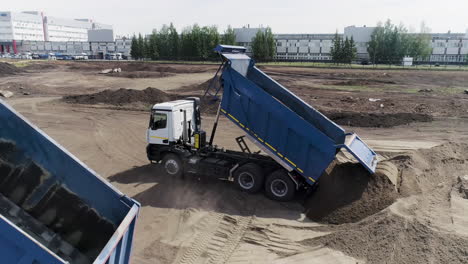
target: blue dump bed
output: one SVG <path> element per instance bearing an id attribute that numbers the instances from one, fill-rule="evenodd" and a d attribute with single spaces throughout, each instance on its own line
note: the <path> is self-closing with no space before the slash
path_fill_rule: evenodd
<path id="1" fill-rule="evenodd" d="M 42 264 L 75 263 L 81 264 L 92 263 L 129 263 L 135 224 L 139 208 L 139 204 L 121 193 L 91 170 L 57 143 L 0 100 L 0 263 Z"/>
<path id="2" fill-rule="evenodd" d="M 374 174 L 377 163 L 376 153 L 369 148 L 356 134 L 346 133 L 344 129 L 336 124 L 257 68 L 251 58 L 241 52 L 236 52 L 235 47 L 225 48 L 219 45 L 215 50 L 223 56 L 226 62 L 222 72 L 223 94 L 221 105 L 222 113 L 243 129 L 253 142 L 289 171 L 295 170 L 310 184 L 314 184 L 335 158 L 336 154 L 343 148 L 347 150 L 370 172 Z"/>

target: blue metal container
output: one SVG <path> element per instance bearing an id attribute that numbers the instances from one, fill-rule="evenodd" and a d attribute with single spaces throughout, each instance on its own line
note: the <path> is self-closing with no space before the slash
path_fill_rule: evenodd
<path id="1" fill-rule="evenodd" d="M 272 79 L 256 67 L 254 61 L 243 53 L 245 49 L 230 46 L 226 48 L 220 44 L 215 50 L 225 58 L 226 62 L 222 73 L 223 93 L 221 105 L 221 112 L 246 132 L 249 138 L 274 159 L 290 171 L 295 170 L 311 185 L 315 183 L 334 159 L 337 153 L 343 148 L 349 151 L 365 168 L 374 174 L 377 163 L 377 155 L 355 134 L 349 133 L 299 98 L 280 84 Z"/>
<path id="2" fill-rule="evenodd" d="M 136 220 L 140 205 L 117 190 L 44 133 L 0 100 L 0 263 L 38 264 L 73 263 L 129 263 Z"/>

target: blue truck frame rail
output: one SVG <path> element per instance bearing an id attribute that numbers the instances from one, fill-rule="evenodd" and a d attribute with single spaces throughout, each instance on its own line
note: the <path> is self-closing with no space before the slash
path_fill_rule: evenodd
<path id="1" fill-rule="evenodd" d="M 107 264 L 125 264 L 130 262 L 134 232 L 140 204 L 123 194 L 48 136 L 0 99 L 0 168 L 10 170 L 7 174 L 0 172 L 0 185 L 13 186 L 13 190 L 5 190 L 0 187 L 0 200 L 9 210 L 0 212 L 0 258 L 2 263 L 37 264 L 82 263 Z M 95 248 L 88 248 L 88 243 L 94 244 Z M 65 227 L 75 228 L 70 230 Z"/>
<path id="2" fill-rule="evenodd" d="M 353 133 L 346 133 L 344 129 L 339 126 L 256 67 L 254 61 L 245 54 L 245 47 L 240 47 L 218 45 L 215 49 L 224 59 L 221 77 L 223 85 L 223 94 L 221 104 L 221 112 L 245 132 L 248 137 L 260 148 L 289 171 L 294 171 L 301 175 L 309 185 L 313 185 L 328 167 L 341 149 L 345 149 L 353 155 L 370 173 L 374 173 L 377 165 L 377 154 L 362 141 L 360 137 Z"/>

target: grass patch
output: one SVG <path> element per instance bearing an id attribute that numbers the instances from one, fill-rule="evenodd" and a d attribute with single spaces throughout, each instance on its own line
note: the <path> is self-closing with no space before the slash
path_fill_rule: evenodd
<path id="1" fill-rule="evenodd" d="M 468 71 L 468 65 L 442 65 L 438 67 L 431 65 L 399 66 L 401 65 L 377 65 L 343 64 L 338 64 L 319 62 L 261 62 L 256 65 L 269 66 L 274 66 L 297 67 L 320 68 L 326 68 L 335 69 L 333 68 L 342 69 L 354 69 L 377 70 L 419 70 L 442 71 Z"/>
<path id="2" fill-rule="evenodd" d="M 421 88 L 415 87 L 410 88 L 402 86 L 395 85 L 377 86 L 355 85 L 348 85 L 344 86 L 340 85 L 317 85 L 313 88 L 347 91 L 356 92 L 360 91 L 365 92 L 398 92 L 411 94 L 415 94 L 420 93 Z M 434 87 L 432 93 L 437 94 L 448 95 L 463 94 L 466 88 L 462 87 Z"/>
<path id="3" fill-rule="evenodd" d="M 31 60 L 2 60 L 2 62 L 6 62 L 13 65 L 18 68 L 22 68 L 32 64 L 35 61 Z"/>

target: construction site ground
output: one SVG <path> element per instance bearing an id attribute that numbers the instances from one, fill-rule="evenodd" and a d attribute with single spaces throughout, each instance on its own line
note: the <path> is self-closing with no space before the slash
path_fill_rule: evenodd
<path id="1" fill-rule="evenodd" d="M 401 176 L 396 189 L 361 173 L 359 168 L 347 163 L 323 177 L 340 178 L 350 183 L 336 188 L 336 212 L 331 212 L 329 204 L 335 199 L 319 188 L 312 198 L 285 203 L 270 201 L 261 194 L 251 195 L 240 192 L 230 182 L 209 180 L 204 178 L 176 179 L 165 177 L 159 165 L 149 164 L 145 151 L 150 102 L 193 95 L 201 96 L 203 89 L 216 70 L 216 65 L 159 64 L 155 63 L 46 62 L 29 63 L 17 68 L 0 62 L 0 90 L 14 92 L 6 101 L 120 190 L 143 205 L 137 224 L 133 255 L 133 263 L 437 263 L 468 263 L 468 107 L 468 72 L 459 71 L 363 70 L 261 66 L 266 73 L 348 130 L 356 132 L 385 159 L 397 167 Z M 222 117 L 214 144 L 238 150 L 234 137 L 242 135 L 242 131 Z M 210 131 L 214 118 L 214 107 L 205 102 L 204 129 Z M 104 68 L 121 68 L 121 73 L 99 74 Z"/>

